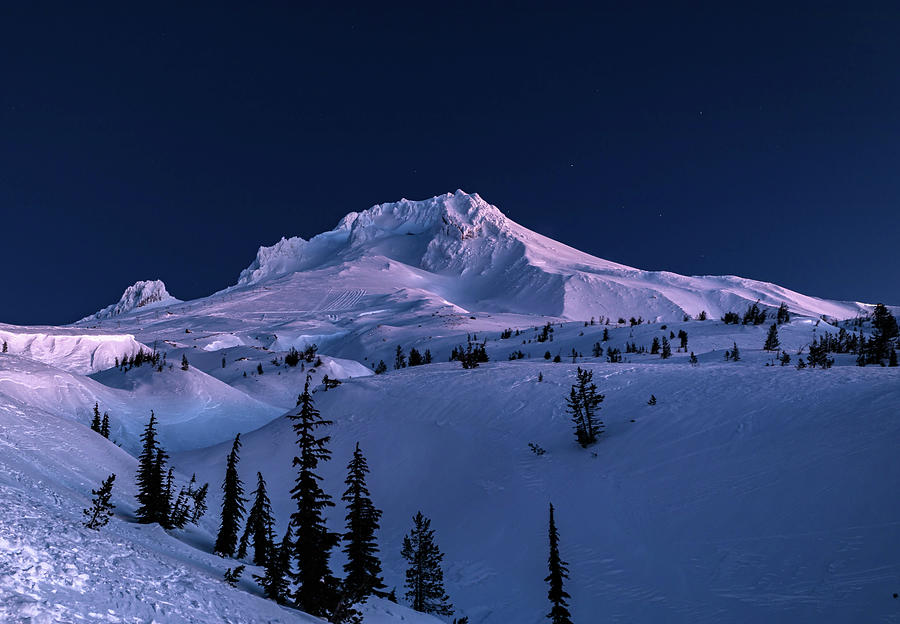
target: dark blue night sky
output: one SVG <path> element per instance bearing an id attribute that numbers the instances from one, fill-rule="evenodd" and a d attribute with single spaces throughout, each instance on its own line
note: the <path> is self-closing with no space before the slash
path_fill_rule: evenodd
<path id="1" fill-rule="evenodd" d="M 260 246 L 290 235 L 310 236 L 334 226 L 345 213 L 403 197 L 420 199 L 459 188 L 480 194 L 521 224 L 593 254 L 628 265 L 691 274 L 740 274 L 823 297 L 900 304 L 900 8 L 894 3 L 856 8 L 828 3 L 678 6 L 622 3 L 551 9 L 549 5 L 473 3 L 362 4 L 265 3 L 265 7 L 224 8 L 222 3 L 147 4 L 138 12 L 132 3 L 23 3 L 0 7 L 0 322 L 68 323 L 112 302 L 136 279 L 162 278 L 174 296 L 189 300 L 232 284 Z"/>

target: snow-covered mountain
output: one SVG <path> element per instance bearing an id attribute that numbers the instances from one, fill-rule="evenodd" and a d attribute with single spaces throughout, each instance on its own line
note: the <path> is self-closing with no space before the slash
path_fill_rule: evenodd
<path id="1" fill-rule="evenodd" d="M 578 320 L 600 315 L 614 318 L 636 316 L 654 320 L 680 320 L 684 315 L 695 316 L 703 310 L 714 317 L 758 300 L 765 306 L 778 307 L 783 301 L 800 314 L 846 318 L 865 310 L 865 306 L 850 302 L 838 302 L 809 297 L 769 283 L 732 276 L 687 277 L 667 272 L 650 272 L 599 259 L 522 227 L 477 195 L 458 191 L 429 199 L 381 204 L 345 216 L 334 229 L 307 240 L 295 237 L 259 249 L 256 259 L 239 277 L 238 286 L 252 286 L 295 272 L 348 271 L 367 263 L 389 267 L 395 262 L 407 266 L 413 274 L 397 276 L 392 285 L 401 288 L 418 287 L 468 310 L 543 315 Z M 384 287 L 384 275 L 379 272 L 372 280 Z"/>
<path id="2" fill-rule="evenodd" d="M 181 302 L 167 292 L 164 282 L 160 280 L 142 280 L 126 288 L 119 301 L 79 321 L 83 323 L 95 320 L 108 319 L 142 308 L 148 309 Z"/>
<path id="3" fill-rule="evenodd" d="M 900 474 L 896 460 L 900 368 L 856 365 L 855 354 L 839 353 L 831 370 L 795 368 L 823 335 L 872 335 L 868 305 L 816 299 L 771 284 L 734 277 L 692 277 L 634 269 L 585 254 L 516 224 L 479 197 L 459 191 L 425 200 L 381 204 L 343 218 L 335 229 L 306 240 L 294 237 L 263 248 L 233 287 L 193 301 L 174 300 L 161 282 L 138 282 L 114 305 L 66 327 L 0 327 L 0 621 L 313 622 L 313 617 L 263 600 L 251 565 L 236 589 L 222 583 L 222 573 L 240 562 L 210 554 L 218 524 L 224 459 L 237 432 L 244 442 L 239 469 L 246 490 L 264 473 L 280 535 L 295 504 L 288 495 L 296 476 L 294 432 L 285 416 L 309 377 L 317 406 L 328 420 L 332 460 L 322 464 L 323 487 L 338 505 L 326 511 L 331 531 L 343 529 L 344 470 L 357 441 L 368 459 L 373 500 L 383 512 L 378 539 L 386 584 L 403 599 L 405 564 L 399 552 L 414 512 L 429 515 L 443 553 L 446 588 L 460 616 L 475 624 L 546 621 L 546 504 L 555 504 L 575 622 L 797 622 L 894 621 L 900 574 L 894 555 L 900 546 Z M 159 419 L 159 434 L 183 484 L 193 472 L 210 484 L 210 511 L 197 528 L 169 531 L 135 523 L 134 455 L 151 409 Z M 565 400 L 579 367 L 593 371 L 606 430 L 597 444 L 585 450 L 574 442 Z M 770 324 L 727 325 L 716 319 L 728 310 L 741 314 L 757 299 L 764 309 L 787 303 L 793 319 L 776 327 L 779 344 L 791 366 L 762 349 Z M 101 479 L 116 472 L 116 516 L 100 533 L 81 528 L 80 515 Z M 434 624 L 437 620 L 383 600 L 364 606 L 364 624 Z M 491 361 L 466 370 L 450 354 L 469 341 L 483 345 Z M 88 429 L 94 404 L 110 416 L 112 443 Z M 432 356 L 429 365 L 394 368 L 397 349 Z M 160 354 L 154 365 L 121 365 L 142 349 Z M 674 351 L 665 361 L 649 351 L 654 340 L 670 340 Z M 285 359 L 292 347 L 310 352 L 293 367 Z M 335 549 L 331 568 L 339 574 L 345 555 Z M 607 362 L 610 350 L 621 350 L 624 362 Z M 619 318 L 644 317 L 642 324 L 618 323 Z M 742 357 L 726 360 L 724 353 L 737 347 Z M 324 376 L 343 383 L 326 388 Z M 380 360 L 389 370 L 373 374 Z"/>
<path id="4" fill-rule="evenodd" d="M 141 306 L 111 318 L 91 317 L 77 324 L 122 332 L 136 332 L 147 345 L 168 341 L 169 346 L 207 352 L 253 348 L 279 350 L 316 344 L 332 356 L 362 363 L 371 370 L 380 359 L 389 360 L 398 336 L 422 340 L 557 320 L 613 319 L 639 317 L 649 321 L 673 321 L 706 313 L 714 319 L 729 311 L 741 312 L 754 301 L 770 311 L 785 302 L 795 315 L 844 319 L 868 313 L 872 306 L 810 297 L 773 284 L 731 276 L 684 277 L 673 273 L 644 271 L 593 257 L 517 225 L 477 195 L 458 191 L 422 201 L 400 200 L 346 215 L 334 229 L 305 240 L 296 236 L 262 248 L 234 286 L 195 301 Z"/>

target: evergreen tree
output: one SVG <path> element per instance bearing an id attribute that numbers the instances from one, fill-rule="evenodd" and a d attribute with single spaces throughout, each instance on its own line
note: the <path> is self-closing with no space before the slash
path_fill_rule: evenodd
<path id="1" fill-rule="evenodd" d="M 91 430 L 92 430 L 100 434 L 101 430 L 101 419 L 98 402 L 94 404 L 96 405 L 93 408 L 93 415 L 90 426 Z"/>
<path id="2" fill-rule="evenodd" d="M 289 590 L 290 562 L 294 547 L 292 540 L 291 528 L 289 523 L 283 539 L 278 545 L 274 547 L 265 567 L 265 573 L 262 577 L 254 575 L 254 579 L 260 584 L 266 597 L 281 604 L 287 603 L 289 596 Z"/>
<path id="3" fill-rule="evenodd" d="M 408 361 L 408 367 L 417 366 L 423 364 L 423 360 L 422 356 L 418 350 L 413 347 L 410 351 Z"/>
<path id="4" fill-rule="evenodd" d="M 200 488 L 194 488 L 193 485 L 196 481 L 196 476 L 192 475 L 191 481 L 188 487 L 188 494 L 193 500 L 193 508 L 190 515 L 190 522 L 197 525 L 199 520 L 204 515 L 207 510 L 206 498 L 208 493 L 208 483 L 204 483 Z"/>
<path id="5" fill-rule="evenodd" d="M 708 315 L 706 311 L 702 310 L 699 314 L 698 316 L 698 320 L 701 321 L 705 321 L 708 319 Z"/>
<path id="6" fill-rule="evenodd" d="M 108 412 L 104 412 L 103 417 L 101 422 L 100 433 L 104 438 L 109 439 L 110 433 L 110 424 L 109 419 Z"/>
<path id="7" fill-rule="evenodd" d="M 662 337 L 662 349 L 660 355 L 662 359 L 668 359 L 671 355 L 671 347 L 669 341 L 666 337 Z"/>
<path id="8" fill-rule="evenodd" d="M 402 348 L 399 344 L 396 348 L 395 355 L 394 369 L 398 370 L 406 367 L 406 358 Z"/>
<path id="9" fill-rule="evenodd" d="M 648 405 L 652 406 L 657 404 L 657 397 L 656 399 L 655 395 L 651 394 L 651 396 L 649 400 L 648 401 Z"/>
<path id="10" fill-rule="evenodd" d="M 256 490 L 252 493 L 254 497 L 254 502 L 248 515 L 245 529 L 239 544 L 237 558 L 246 558 L 248 545 L 252 539 L 254 550 L 253 563 L 257 566 L 266 566 L 272 554 L 275 537 L 273 515 L 270 501 L 267 495 L 265 482 L 261 473 L 257 472 L 258 482 Z"/>
<path id="11" fill-rule="evenodd" d="M 680 345 L 679 348 L 686 353 L 688 345 L 688 335 L 686 331 L 682 329 L 678 333 L 678 337 L 680 341 Z"/>
<path id="12" fill-rule="evenodd" d="M 428 364 L 432 363 L 432 355 L 429 349 L 426 349 L 424 355 L 424 359 L 423 364 Z"/>
<path id="13" fill-rule="evenodd" d="M 184 372 L 185 371 L 189 370 L 189 364 L 185 354 L 184 356 L 184 353 L 182 357 L 181 368 Z"/>
<path id="14" fill-rule="evenodd" d="M 809 347 L 809 353 L 807 359 L 809 367 L 815 368 L 818 366 L 822 368 L 830 368 L 834 364 L 834 359 L 828 357 L 827 345 L 824 340 L 820 342 L 815 337 Z"/>
<path id="15" fill-rule="evenodd" d="M 137 499 L 139 504 L 136 514 L 139 522 L 144 524 L 158 522 L 160 517 L 160 501 L 162 497 L 164 486 L 161 472 L 157 468 L 157 453 L 158 447 L 155 415 L 151 409 L 151 417 L 141 437 L 142 444 L 142 450 L 138 458 L 137 481 L 138 490 Z"/>
<path id="16" fill-rule="evenodd" d="M 246 565 L 240 565 L 234 568 L 228 568 L 224 574 L 223 578 L 224 582 L 233 587 L 235 587 L 245 569 Z"/>
<path id="17" fill-rule="evenodd" d="M 578 367 L 577 372 L 577 380 L 570 390 L 570 394 L 567 400 L 567 408 L 572 417 L 572 421 L 575 427 L 576 439 L 583 448 L 597 441 L 598 434 L 602 433 L 603 423 L 597 417 L 600 403 L 604 400 L 605 396 L 597 392 L 597 387 L 592 381 L 592 371 Z"/>
<path id="18" fill-rule="evenodd" d="M 284 357 L 284 363 L 291 367 L 296 367 L 300 362 L 301 356 L 299 352 L 296 348 L 292 346 L 289 351 Z M 223 359 L 223 369 L 224 367 L 224 357 Z"/>
<path id="19" fill-rule="evenodd" d="M 404 537 L 401 554 L 409 565 L 406 574 L 406 597 L 415 611 L 439 615 L 450 615 L 454 611 L 443 585 L 443 572 L 441 566 L 443 556 L 434 540 L 434 532 L 430 527 L 430 520 L 418 511 L 414 518 L 414 528 Z"/>
<path id="20" fill-rule="evenodd" d="M 738 347 L 734 341 L 733 346 L 733 348 L 731 352 L 731 359 L 734 361 L 738 361 L 740 360 L 740 356 Z"/>
<path id="21" fill-rule="evenodd" d="M 97 530 L 106 525 L 113 514 L 112 510 L 116 507 L 111 502 L 111 494 L 116 475 L 112 473 L 108 478 L 104 480 L 98 490 L 92 490 L 93 497 L 91 508 L 82 510 L 86 519 L 83 523 L 85 527 L 92 529 Z"/>
<path id="22" fill-rule="evenodd" d="M 163 448 L 157 448 L 157 454 L 156 469 L 162 474 L 166 475 L 163 479 L 164 486 L 160 502 L 158 523 L 167 530 L 173 528 L 171 521 L 172 519 L 172 514 L 174 491 L 174 469 L 170 467 L 166 471 L 166 461 L 169 457 Z"/>
<path id="23" fill-rule="evenodd" d="M 183 487 L 179 492 L 172 507 L 168 523 L 169 527 L 182 529 L 187 523 L 190 516 L 189 497 L 187 490 Z"/>
<path id="24" fill-rule="evenodd" d="M 609 333 L 607 328 L 604 328 L 602 337 L 602 341 L 609 341 Z"/>
<path id="25" fill-rule="evenodd" d="M 789 364 L 790 362 L 790 358 L 789 354 L 785 351 L 783 351 L 780 360 L 781 366 L 785 366 Z"/>
<path id="26" fill-rule="evenodd" d="M 764 344 L 764 350 L 769 351 L 773 351 L 777 350 L 780 344 L 777 332 L 777 324 L 773 323 L 770 327 Z"/>
<path id="27" fill-rule="evenodd" d="M 316 437 L 317 429 L 331 425 L 331 421 L 323 419 L 315 407 L 309 390 L 310 380 L 308 375 L 304 390 L 298 401 L 299 413 L 287 415 L 294 421 L 293 428 L 297 436 L 299 455 L 294 457 L 293 464 L 298 470 L 295 486 L 291 491 L 292 499 L 296 501 L 297 511 L 292 514 L 291 523 L 296 531 L 294 554 L 296 565 L 295 579 L 299 585 L 294 595 L 296 606 L 302 610 L 319 617 L 326 617 L 336 606 L 338 601 L 337 580 L 332 576 L 329 566 L 330 551 L 339 541 L 339 534 L 328 531 L 323 515 L 324 508 L 334 506 L 330 496 L 323 491 L 318 482 L 322 479 L 316 472 L 320 462 L 327 461 L 332 453 L 326 448 L 331 436 Z"/>
<path id="28" fill-rule="evenodd" d="M 7 353 L 8 351 L 8 345 L 7 341 L 4 340 L 2 344 L 2 353 Z"/>
<path id="29" fill-rule="evenodd" d="M 690 356 L 689 361 L 692 366 L 698 364 L 698 359 L 694 353 L 695 352 L 691 352 Z"/>
<path id="30" fill-rule="evenodd" d="M 873 363 L 882 363 L 883 359 L 889 357 L 889 352 L 894 341 L 900 333 L 896 319 L 883 304 L 877 304 L 874 309 L 872 322 L 873 330 L 872 338 L 869 342 L 870 353 L 869 361 Z"/>
<path id="31" fill-rule="evenodd" d="M 654 355 L 659 354 L 660 350 L 660 342 L 658 337 L 654 337 L 653 340 L 651 347 L 650 353 Z"/>
<path id="32" fill-rule="evenodd" d="M 544 579 L 548 584 L 548 598 L 551 604 L 551 609 L 547 616 L 553 624 L 572 624 L 571 615 L 568 610 L 568 604 L 567 600 L 571 596 L 564 590 L 564 581 L 568 579 L 568 572 L 567 563 L 561 559 L 559 548 L 559 534 L 555 524 L 554 515 L 554 507 L 550 503 L 549 528 L 549 554 L 548 561 L 549 575 Z"/>
<path id="33" fill-rule="evenodd" d="M 750 324 L 757 325 L 762 324 L 765 320 L 767 316 L 766 311 L 760 309 L 758 300 L 757 302 L 750 305 L 745 313 L 742 321 L 744 325 Z"/>
<path id="34" fill-rule="evenodd" d="M 778 325 L 785 324 L 790 322 L 790 314 L 786 303 L 782 302 L 777 312 L 776 320 Z"/>
<path id="35" fill-rule="evenodd" d="M 347 557 L 347 562 L 344 566 L 345 575 L 344 586 L 354 604 L 384 586 L 381 576 L 381 565 L 377 555 L 378 551 L 375 534 L 379 527 L 379 522 L 382 512 L 375 508 L 366 485 L 366 474 L 370 473 L 367 463 L 357 442 L 352 458 L 347 467 L 348 473 L 344 484 L 348 486 L 342 497 L 347 504 L 345 543 L 343 550 Z"/>
<path id="36" fill-rule="evenodd" d="M 243 496 L 244 490 L 236 468 L 239 461 L 240 439 L 240 434 L 237 434 L 227 459 L 225 476 L 222 484 L 223 496 L 221 522 L 213 551 L 221 556 L 231 556 L 235 551 L 238 539 L 238 531 L 245 512 L 244 504 L 246 500 Z"/>
<path id="37" fill-rule="evenodd" d="M 387 366 L 384 361 L 385 360 L 380 360 L 378 364 L 375 368 L 374 371 L 375 374 L 382 374 L 386 372 L 387 370 Z"/>
<path id="38" fill-rule="evenodd" d="M 898 367 L 898 359 L 896 349 L 892 349 L 890 353 L 888 367 Z"/>

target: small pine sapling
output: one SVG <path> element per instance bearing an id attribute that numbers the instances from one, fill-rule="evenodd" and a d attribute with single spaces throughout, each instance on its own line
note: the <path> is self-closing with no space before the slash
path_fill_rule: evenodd
<path id="1" fill-rule="evenodd" d="M 228 568 L 224 574 L 223 581 L 232 587 L 236 587 L 237 584 L 246 566 L 244 565 L 240 565 L 234 568 Z"/>
<path id="2" fill-rule="evenodd" d="M 113 514 L 113 510 L 116 506 L 111 503 L 111 494 L 116 475 L 112 473 L 107 479 L 103 481 L 100 488 L 92 491 L 93 496 L 92 505 L 89 509 L 84 509 L 83 513 L 86 519 L 83 523 L 85 527 L 95 530 L 97 530 L 106 525 Z"/>

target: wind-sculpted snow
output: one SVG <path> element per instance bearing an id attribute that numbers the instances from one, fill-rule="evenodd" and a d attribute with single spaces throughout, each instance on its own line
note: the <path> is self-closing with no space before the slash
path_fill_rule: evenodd
<path id="1" fill-rule="evenodd" d="M 110 318 L 124 314 L 140 308 L 150 309 L 181 302 L 167 292 L 164 282 L 160 280 L 148 280 L 146 281 L 139 281 L 126 289 L 118 302 L 103 309 L 90 316 L 81 319 L 81 323 Z"/>
<path id="2" fill-rule="evenodd" d="M 109 334 L 102 332 L 82 329 L 49 327 L 25 327 L 0 324 L 0 343 L 6 343 L 7 353 L 21 355 L 73 373 L 87 374 L 113 367 L 116 361 L 135 354 L 142 348 L 149 351 L 130 334 Z"/>

